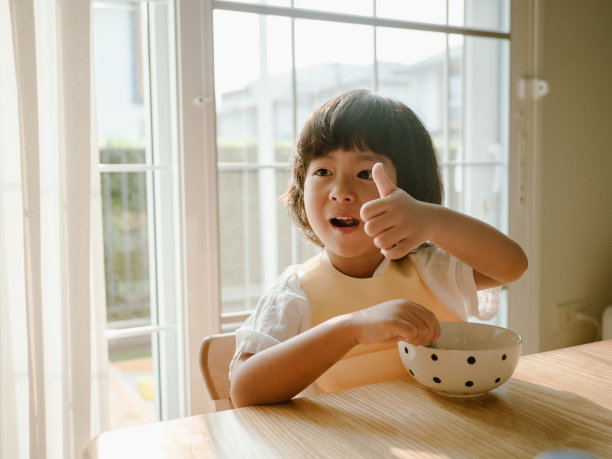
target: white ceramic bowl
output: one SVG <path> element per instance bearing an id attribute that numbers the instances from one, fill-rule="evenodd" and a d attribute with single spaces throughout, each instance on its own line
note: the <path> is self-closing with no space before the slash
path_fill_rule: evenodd
<path id="1" fill-rule="evenodd" d="M 472 397 L 482 395 L 506 382 L 513 373 L 521 354 L 522 337 L 509 329 L 486 324 L 465 322 L 441 322 L 441 333 L 438 343 L 428 346 L 415 346 L 403 341 L 397 342 L 404 367 L 416 380 L 439 394 L 456 397 Z"/>

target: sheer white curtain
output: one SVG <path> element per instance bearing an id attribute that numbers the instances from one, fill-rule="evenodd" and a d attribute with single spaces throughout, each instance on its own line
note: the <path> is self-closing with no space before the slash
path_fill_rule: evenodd
<path id="1" fill-rule="evenodd" d="M 106 428 L 107 405 L 104 285 L 99 180 L 94 130 L 91 59 L 91 3 L 86 0 L 0 0 L 0 458 L 80 458 L 85 441 Z"/>

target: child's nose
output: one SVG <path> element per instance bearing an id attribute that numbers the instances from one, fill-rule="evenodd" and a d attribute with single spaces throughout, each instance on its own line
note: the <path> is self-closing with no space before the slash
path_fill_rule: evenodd
<path id="1" fill-rule="evenodd" d="M 347 202 L 351 202 L 355 200 L 355 196 L 351 186 L 345 181 L 341 180 L 334 186 L 330 193 L 330 200 L 333 201 Z"/>

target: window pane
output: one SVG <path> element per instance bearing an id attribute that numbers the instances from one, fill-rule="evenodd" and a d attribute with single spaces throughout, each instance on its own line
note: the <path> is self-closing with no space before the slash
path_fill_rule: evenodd
<path id="1" fill-rule="evenodd" d="M 278 255 L 278 265 L 281 271 L 290 265 L 304 262 L 319 252 L 320 248 L 306 239 L 296 228 L 290 219 L 284 201 L 280 201 L 277 207 L 278 243 L 279 248 Z M 277 188 L 281 193 L 286 190 L 289 180 L 289 171 L 279 171 L 277 174 Z"/>
<path id="2" fill-rule="evenodd" d="M 239 0 L 243 3 L 258 4 L 263 4 L 273 6 L 290 6 L 291 2 L 291 0 Z M 223 3 L 224 0 L 219 1 Z"/>
<path id="3" fill-rule="evenodd" d="M 503 166 L 466 166 L 465 171 L 466 179 L 465 200 L 467 204 L 466 212 L 473 216 L 498 228 L 506 229 L 506 209 L 504 204 L 507 185 L 506 175 Z"/>
<path id="4" fill-rule="evenodd" d="M 376 13 L 378 17 L 418 22 L 438 24 L 446 24 L 446 0 L 376 0 Z"/>
<path id="5" fill-rule="evenodd" d="M 100 147 L 99 151 L 100 153 L 100 164 L 120 164 L 143 163 L 145 162 L 145 149 L 140 147 L 118 146 L 110 146 L 114 142 L 110 142 Z M 119 144 L 121 143 L 117 142 L 115 143 Z"/>
<path id="6" fill-rule="evenodd" d="M 381 18 L 398 19 L 406 21 L 455 26 L 495 31 L 505 33 L 509 33 L 509 0 L 487 0 L 483 1 L 475 0 L 376 0 L 376 15 Z"/>
<path id="7" fill-rule="evenodd" d="M 149 161 L 157 165 L 161 165 L 170 167 L 174 164 L 176 156 L 176 88 L 174 60 L 174 53 L 172 17 L 168 3 L 172 1 L 164 2 L 148 2 L 147 24 L 148 28 L 148 48 L 149 58 L 148 62 L 150 76 L 146 81 L 150 94 L 148 102 L 144 106 L 149 109 L 147 125 L 150 132 L 150 141 L 151 157 Z"/>
<path id="8" fill-rule="evenodd" d="M 510 33 L 510 0 L 449 0 L 449 23 L 450 25 L 489 30 L 506 33 Z"/>
<path id="9" fill-rule="evenodd" d="M 428 32 L 382 28 L 377 29 L 378 80 L 379 90 L 382 94 L 399 99 L 411 108 L 419 116 L 435 139 L 442 132 L 444 124 L 444 72 L 446 41 L 445 34 Z"/>
<path id="10" fill-rule="evenodd" d="M 150 334 L 141 336 L 111 340 L 109 340 L 110 429 L 114 429 L 154 422 L 156 421 L 155 407 L 154 403 L 156 391 L 154 376 L 152 354 L 152 338 Z"/>
<path id="11" fill-rule="evenodd" d="M 465 37 L 461 55 L 462 69 L 461 76 L 464 90 L 462 111 L 465 117 L 463 121 L 465 141 L 464 150 L 464 158 L 473 161 L 505 161 L 507 156 L 509 96 L 508 76 L 509 72 L 509 42 L 505 40 L 469 37 Z"/>
<path id="12" fill-rule="evenodd" d="M 276 209 L 277 217 L 277 226 L 278 244 L 279 248 L 278 253 L 278 266 L 281 271 L 285 268 L 295 263 L 294 258 L 298 249 L 297 250 L 296 232 L 294 231 L 292 222 L 290 221 L 284 201 L 280 201 Z M 285 190 L 289 179 L 289 175 L 288 171 L 278 171 L 276 178 L 276 185 L 278 190 Z"/>
<path id="13" fill-rule="evenodd" d="M 219 180 L 220 232 L 221 269 L 222 289 L 222 312 L 233 312 L 253 308 L 260 293 L 261 277 L 257 264 L 261 256 L 259 241 L 259 221 L 257 187 L 255 172 L 251 171 L 220 171 Z"/>
<path id="14" fill-rule="evenodd" d="M 101 173 L 102 189 L 102 203 L 105 261 L 105 272 L 108 328 L 127 328 L 151 323 L 149 273 L 150 269 L 148 215 L 147 206 L 147 180 L 146 173 Z"/>
<path id="15" fill-rule="evenodd" d="M 214 16 L 215 24 L 215 67 L 218 157 L 221 162 L 233 161 L 270 162 L 276 159 L 275 151 L 281 146 L 288 147 L 294 136 L 291 81 L 291 26 L 290 19 L 220 11 L 216 11 Z M 288 149 L 281 157 L 283 162 L 287 160 Z M 238 36 L 234 30 L 242 30 Z"/>
<path id="16" fill-rule="evenodd" d="M 146 66 L 144 65 L 145 41 L 143 34 L 143 11 L 139 3 L 126 2 L 119 4 L 107 4 L 95 9 L 94 20 L 94 54 L 96 74 L 95 85 L 97 104 L 97 128 L 99 145 L 106 147 L 121 147 L 144 148 L 146 144 L 145 79 Z M 121 155 L 108 154 L 101 162 L 108 161 L 112 163 L 135 163 L 144 162 L 144 155 L 137 154 Z"/>
<path id="17" fill-rule="evenodd" d="M 234 162 L 258 163 L 268 166 L 261 169 L 229 170 L 220 165 L 219 186 L 222 304 L 223 313 L 244 311 L 254 308 L 265 288 L 269 287 L 279 273 L 278 254 L 283 249 L 278 240 L 277 226 L 277 199 L 285 190 L 277 186 L 278 169 L 270 166 L 276 162 L 287 163 L 294 136 L 293 98 L 291 64 L 291 19 L 262 16 L 253 14 L 215 11 L 215 66 L 218 158 L 221 163 Z M 237 36 L 234 32 L 237 28 L 245 32 Z"/>
<path id="18" fill-rule="evenodd" d="M 443 161 L 458 161 L 462 160 L 464 119 L 463 112 L 464 100 L 463 55 L 463 49 L 464 37 L 457 35 L 450 35 L 449 40 L 448 63 L 449 67 L 448 71 L 449 79 L 447 88 L 448 94 L 448 140 L 443 151 Z"/>
<path id="19" fill-rule="evenodd" d="M 142 338 L 119 338 L 111 332 L 107 333 L 111 344 L 109 360 L 132 362 L 131 352 L 146 360 L 145 368 L 139 360 L 139 385 L 132 384 L 134 390 L 142 392 L 152 377 L 161 383 L 154 393 L 148 389 L 146 400 L 154 405 L 143 418 L 142 400 L 129 396 L 114 406 L 111 416 L 115 421 L 132 413 L 139 423 L 176 417 L 184 413 L 184 396 L 181 369 L 181 345 L 182 331 L 178 321 L 182 302 L 180 284 L 181 247 L 178 240 L 179 226 L 177 183 L 176 87 L 174 57 L 172 2 L 161 1 L 95 1 L 94 6 L 94 38 L 96 98 L 100 158 L 107 311 L 107 327 L 111 330 L 123 329 L 126 334 L 144 333 Z M 120 384 L 110 384 L 110 398 L 124 397 L 126 389 Z M 161 338 L 152 330 L 131 330 L 143 326 L 164 327 Z M 129 425 L 118 421 L 114 426 Z M 129 373 L 121 375 L 129 380 Z"/>
<path id="20" fill-rule="evenodd" d="M 373 12 L 373 4 L 372 0 L 294 0 L 294 5 L 296 8 L 300 8 L 347 14 L 372 16 Z"/>
<path id="21" fill-rule="evenodd" d="M 319 251 L 318 247 L 304 239 L 302 235 L 293 228 L 284 205 L 278 198 L 285 192 L 288 180 L 288 171 L 267 168 L 262 170 L 220 171 L 219 177 L 221 274 L 222 284 L 222 313 L 232 313 L 253 309 L 261 296 L 287 266 L 307 260 Z"/>
<path id="22" fill-rule="evenodd" d="M 449 82 L 449 138 L 446 153 L 446 161 L 476 163 L 481 165 L 451 168 L 446 174 L 445 182 L 447 205 L 490 223 L 503 231 L 507 230 L 507 176 L 509 91 L 508 80 L 509 65 L 508 42 L 504 40 L 451 36 Z"/>
<path id="23" fill-rule="evenodd" d="M 373 28 L 369 26 L 306 20 L 295 20 L 295 49 L 297 96 L 297 116 L 298 126 L 302 126 L 309 114 L 324 102 L 345 90 L 361 88 L 374 90 L 374 43 Z"/>
<path id="24" fill-rule="evenodd" d="M 220 171 L 219 194 L 221 213 L 220 223 L 222 296 L 223 312 L 236 312 L 254 308 L 261 294 L 269 287 L 279 274 L 278 256 L 279 252 L 285 252 L 285 247 L 280 243 L 277 222 L 277 198 L 285 191 L 284 179 L 282 188 L 277 188 L 276 170 L 270 168 L 259 170 L 231 171 Z"/>

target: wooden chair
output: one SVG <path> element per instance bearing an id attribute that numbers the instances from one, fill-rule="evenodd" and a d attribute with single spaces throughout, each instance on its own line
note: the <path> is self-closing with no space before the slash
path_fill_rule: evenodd
<path id="1" fill-rule="evenodd" d="M 215 404 L 216 411 L 221 411 L 234 408 L 230 396 L 230 381 L 228 375 L 229 367 L 235 351 L 235 333 L 225 333 L 206 337 L 202 342 L 200 348 L 200 364 L 205 384 L 211 397 Z"/>

